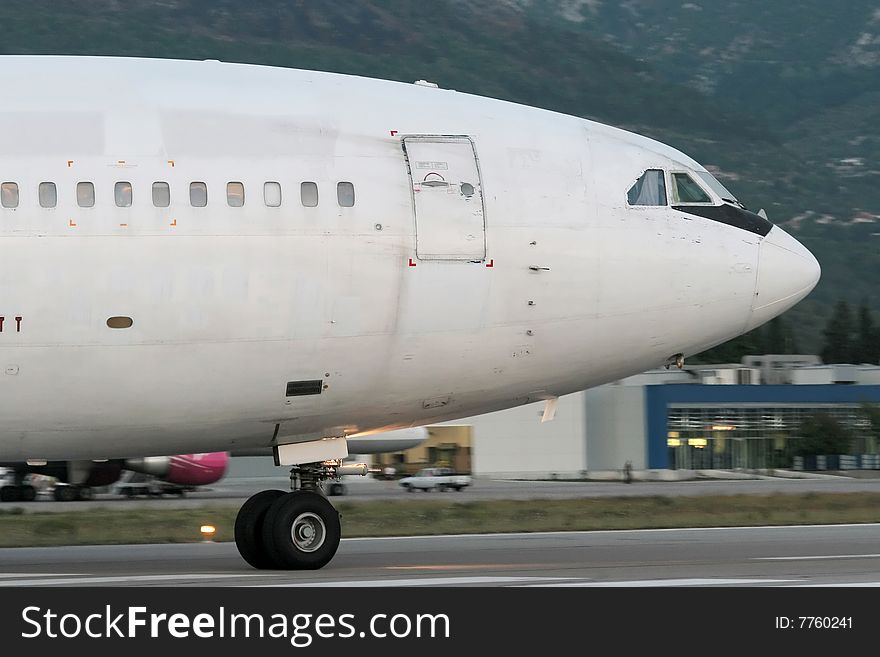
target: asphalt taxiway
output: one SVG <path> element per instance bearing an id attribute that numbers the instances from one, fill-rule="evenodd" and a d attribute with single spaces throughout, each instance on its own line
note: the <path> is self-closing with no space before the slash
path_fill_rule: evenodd
<path id="1" fill-rule="evenodd" d="M 332 564 L 319 571 L 255 571 L 242 562 L 232 542 L 167 545 L 138 545 L 0 549 L 0 587 L 63 586 L 270 586 L 297 587 L 322 586 L 357 587 L 479 586 L 645 587 L 650 586 L 880 586 L 880 524 L 678 529 L 344 539 Z"/>

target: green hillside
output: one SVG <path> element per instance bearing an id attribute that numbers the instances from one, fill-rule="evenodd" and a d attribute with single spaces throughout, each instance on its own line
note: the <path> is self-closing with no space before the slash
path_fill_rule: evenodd
<path id="1" fill-rule="evenodd" d="M 598 0 L 437 0 L 431 3 L 364 0 L 348 3 L 320 3 L 301 0 L 141 0 L 135 4 L 110 0 L 5 0 L 0 6 L 0 53 L 89 54 L 225 60 L 344 72 L 405 81 L 425 78 L 458 90 L 507 99 L 587 117 L 631 129 L 675 145 L 716 171 L 749 207 L 767 209 L 771 219 L 794 232 L 818 255 L 825 275 L 815 293 L 789 314 L 800 345 L 805 350 L 818 350 L 821 329 L 838 297 L 880 308 L 880 227 L 880 136 L 875 128 L 880 110 L 880 13 L 874 0 L 856 0 L 833 6 L 824 2 L 768 3 L 757 0 L 706 1 L 630 0 L 621 3 Z"/>
<path id="2" fill-rule="evenodd" d="M 751 205 L 767 205 L 771 218 L 793 232 L 815 252 L 823 266 L 823 280 L 810 298 L 791 312 L 808 347 L 815 348 L 818 327 L 824 325 L 832 300 L 843 298 L 880 308 L 880 225 L 880 20 L 880 5 L 874 0 L 850 0 L 845 3 L 830 3 L 825 0 L 804 0 L 794 3 L 730 0 L 724 3 L 695 0 L 630 0 L 618 3 L 601 0 L 522 0 L 516 4 L 533 19 L 576 29 L 647 63 L 667 81 L 701 91 L 707 99 L 762 124 L 774 137 L 769 149 L 751 152 L 746 144 L 729 154 L 733 161 L 731 170 L 741 177 L 724 181 Z M 689 152 L 706 164 L 726 156 L 704 152 L 697 143 Z"/>

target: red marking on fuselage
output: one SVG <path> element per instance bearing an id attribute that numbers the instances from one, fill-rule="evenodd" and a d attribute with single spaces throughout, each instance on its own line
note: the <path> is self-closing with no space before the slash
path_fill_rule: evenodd
<path id="1" fill-rule="evenodd" d="M 416 267 L 417 265 L 418 264 L 414 262 L 412 258 L 410 258 L 408 263 L 409 267 Z"/>
<path id="2" fill-rule="evenodd" d="M 398 131 L 396 130 L 390 130 L 391 137 L 392 136 L 396 136 L 398 133 Z"/>
<path id="3" fill-rule="evenodd" d="M 494 259 L 490 259 L 490 260 L 486 265 L 487 268 L 493 268 L 494 266 Z"/>
<path id="4" fill-rule="evenodd" d="M 20 332 L 21 330 L 21 324 L 22 318 L 21 316 L 17 316 L 15 317 L 16 325 L 16 332 Z"/>

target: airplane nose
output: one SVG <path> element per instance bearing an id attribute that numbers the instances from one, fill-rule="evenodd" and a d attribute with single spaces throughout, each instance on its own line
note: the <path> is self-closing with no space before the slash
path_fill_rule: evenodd
<path id="1" fill-rule="evenodd" d="M 809 250 L 778 226 L 774 226 L 761 243 L 759 256 L 756 292 L 748 331 L 781 314 L 806 297 L 819 281 L 821 270 L 819 263 Z"/>

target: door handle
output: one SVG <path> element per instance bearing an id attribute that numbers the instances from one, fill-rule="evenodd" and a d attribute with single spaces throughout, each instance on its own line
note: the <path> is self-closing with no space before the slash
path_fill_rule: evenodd
<path id="1" fill-rule="evenodd" d="M 528 267 L 530 270 L 538 272 L 539 271 L 550 271 L 550 268 L 548 267 L 534 265 L 532 265 Z"/>

